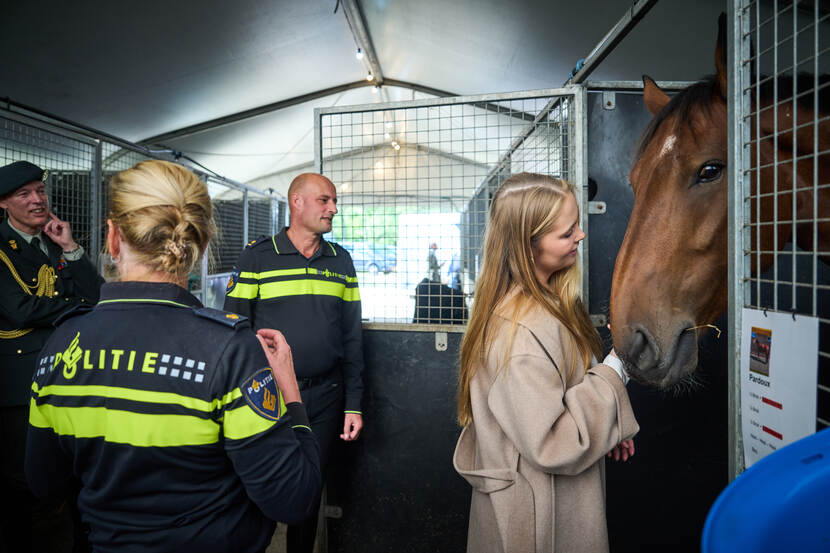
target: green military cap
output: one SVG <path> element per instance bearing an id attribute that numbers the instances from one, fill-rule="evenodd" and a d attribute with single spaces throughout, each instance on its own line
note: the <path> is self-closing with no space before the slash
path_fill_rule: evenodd
<path id="1" fill-rule="evenodd" d="M 48 176 L 48 171 L 42 169 L 36 165 L 27 161 L 17 161 L 10 164 L 0 167 L 0 196 L 4 196 L 29 183 L 35 181 L 39 181 L 44 182 Z"/>

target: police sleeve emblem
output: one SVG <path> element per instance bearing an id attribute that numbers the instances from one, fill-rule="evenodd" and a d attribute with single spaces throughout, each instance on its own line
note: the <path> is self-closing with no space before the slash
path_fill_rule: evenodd
<path id="1" fill-rule="evenodd" d="M 245 399 L 252 410 L 262 417 L 274 421 L 279 420 L 286 411 L 286 407 L 281 393 L 277 387 L 275 380 L 270 369 L 266 368 L 258 371 L 244 382 L 240 388 Z"/>
<path id="2" fill-rule="evenodd" d="M 232 291 L 236 285 L 238 281 L 240 273 L 239 269 L 236 267 L 234 267 L 229 277 L 228 282 L 226 288 L 226 293 Z"/>

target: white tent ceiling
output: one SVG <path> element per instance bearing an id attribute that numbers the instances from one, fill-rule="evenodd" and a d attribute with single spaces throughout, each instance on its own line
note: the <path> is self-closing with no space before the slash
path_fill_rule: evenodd
<path id="1" fill-rule="evenodd" d="M 0 96 L 135 142 L 170 133 L 197 124 L 339 86 L 366 81 L 367 65 L 355 57 L 356 43 L 341 6 L 335 13 L 336 0 L 182 0 L 175 2 L 38 1 L 16 2 L 4 1 L 0 33 Z M 313 160 L 313 108 L 423 98 L 429 88 L 464 95 L 562 86 L 578 59 L 585 57 L 632 4 L 615 0 L 531 0 L 525 1 L 469 0 L 358 0 L 384 79 L 403 82 L 404 86 L 385 86 L 377 94 L 368 86 L 347 89 L 253 117 L 161 140 L 162 144 L 180 151 L 220 174 L 245 183 Z M 660 0 L 596 71 L 590 79 L 637 80 L 644 72 L 660 80 L 692 80 L 712 71 L 717 15 L 726 8 L 725 0 Z"/>

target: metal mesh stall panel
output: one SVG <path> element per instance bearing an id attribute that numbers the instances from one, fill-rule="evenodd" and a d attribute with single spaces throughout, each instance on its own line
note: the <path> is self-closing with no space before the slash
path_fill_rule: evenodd
<path id="1" fill-rule="evenodd" d="M 58 217 L 70 223 L 75 240 L 87 250 L 91 248 L 95 219 L 92 204 L 93 189 L 98 186 L 93 169 L 96 156 L 96 144 L 94 140 L 34 124 L 18 119 L 10 114 L 1 114 L 0 119 L 0 166 L 22 160 L 29 161 L 50 172 L 46 182 L 51 209 Z"/>
<path id="2" fill-rule="evenodd" d="M 317 111 L 317 165 L 338 187 L 339 211 L 330 237 L 351 252 L 360 283 L 364 319 L 381 323 L 465 324 L 480 262 L 484 228 L 492 195 L 505 178 L 524 170 L 575 179 L 572 144 L 575 92 L 570 89 L 551 91 L 452 98 L 346 108 L 330 108 Z"/>
<path id="3" fill-rule="evenodd" d="M 219 233 L 213 251 L 213 273 L 229 273 L 235 264 L 238 257 L 245 244 L 243 233 L 244 226 L 243 217 L 244 206 L 242 199 L 214 200 L 214 216 Z"/>
<path id="4" fill-rule="evenodd" d="M 740 41 L 735 48 L 739 63 L 735 101 L 741 136 L 737 136 L 743 204 L 738 206 L 738 221 L 743 221 L 743 254 L 744 278 L 741 288 L 744 307 L 812 316 L 819 319 L 818 403 L 817 430 L 830 425 L 830 262 L 830 98 L 830 12 L 822 2 L 772 2 L 743 0 L 736 3 L 736 24 L 740 29 Z"/>
<path id="5" fill-rule="evenodd" d="M 173 160 L 170 151 L 149 150 L 114 137 L 75 127 L 62 121 L 54 121 L 8 110 L 0 110 L 0 165 L 26 159 L 50 171 L 46 184 L 52 210 L 57 216 L 70 222 L 74 236 L 108 279 L 117 278 L 117 270 L 108 254 L 102 253 L 106 240 L 106 220 L 108 216 L 108 191 L 110 179 L 116 174 L 148 159 Z M 247 188 L 239 183 L 188 167 L 207 185 L 211 199 L 221 196 L 229 199 L 215 200 L 217 225 L 220 232 L 211 245 L 208 256 L 214 260 L 213 266 L 206 261 L 189 276 L 188 288 L 207 305 L 221 308 L 228 275 L 245 243 L 246 230 L 250 237 L 273 233 L 277 222 L 285 211 L 285 202 L 255 189 Z"/>
<path id="6" fill-rule="evenodd" d="M 205 176 L 214 207 L 214 217 L 219 233 L 212 241 L 206 276 L 203 281 L 206 292 L 202 300 L 205 305 L 220 309 L 223 305 L 227 282 L 241 252 L 247 243 L 263 235 L 272 235 L 282 227 L 278 222 L 280 208 L 285 203 L 266 193 L 251 189 L 246 192 L 230 187 L 225 183 L 211 176 Z"/>
<path id="7" fill-rule="evenodd" d="M 262 235 L 270 235 L 274 233 L 274 223 L 277 215 L 273 212 L 276 207 L 275 202 L 268 198 L 259 199 L 252 197 L 248 197 L 248 237 L 250 241 Z"/>

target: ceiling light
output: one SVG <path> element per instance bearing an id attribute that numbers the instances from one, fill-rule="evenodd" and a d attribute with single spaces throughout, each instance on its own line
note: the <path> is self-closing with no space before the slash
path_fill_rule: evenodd
<path id="1" fill-rule="evenodd" d="M 374 77 L 372 73 L 371 72 L 367 74 L 366 79 L 366 80 L 370 82 L 374 80 Z"/>
<path id="2" fill-rule="evenodd" d="M 400 150 L 400 146 L 401 147 L 398 143 L 393 141 L 392 143 L 393 149 L 397 151 Z"/>
<path id="3" fill-rule="evenodd" d="M 357 60 L 362 60 L 364 56 L 364 54 L 361 48 L 357 48 L 356 54 L 355 55 Z"/>
<path id="4" fill-rule="evenodd" d="M 380 88 L 381 87 L 377 86 L 378 85 L 372 87 L 372 92 L 376 94 L 379 92 Z"/>
<path id="5" fill-rule="evenodd" d="M 388 140 L 391 136 L 389 132 L 385 132 L 384 135 L 384 139 Z"/>
<path id="6" fill-rule="evenodd" d="M 377 169 L 381 169 L 383 168 L 383 164 L 382 161 L 377 161 L 375 164 L 375 168 Z"/>
<path id="7" fill-rule="evenodd" d="M 350 189 L 351 182 L 346 182 L 341 185 L 341 192 L 344 193 L 348 192 Z"/>

